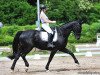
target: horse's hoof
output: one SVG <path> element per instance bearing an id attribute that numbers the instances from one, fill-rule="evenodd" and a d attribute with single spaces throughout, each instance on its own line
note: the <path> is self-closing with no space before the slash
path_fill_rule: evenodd
<path id="1" fill-rule="evenodd" d="M 48 70 L 49 70 L 49 67 L 46 66 L 45 69 Z"/>
<path id="2" fill-rule="evenodd" d="M 29 67 L 29 63 L 28 62 L 24 64 L 26 65 L 24 66 Z"/>
<path id="3" fill-rule="evenodd" d="M 77 60 L 75 63 L 79 65 L 80 64 Z"/>
<path id="4" fill-rule="evenodd" d="M 14 71 L 14 69 L 15 68 L 11 67 L 11 70 Z"/>
<path id="5" fill-rule="evenodd" d="M 78 63 L 75 64 L 80 65 L 79 61 Z"/>

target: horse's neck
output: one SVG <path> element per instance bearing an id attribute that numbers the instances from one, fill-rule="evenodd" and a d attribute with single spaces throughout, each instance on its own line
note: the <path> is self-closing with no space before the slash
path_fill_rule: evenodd
<path id="1" fill-rule="evenodd" d="M 65 38 L 69 37 L 70 33 L 71 33 L 71 29 L 68 29 L 62 32 L 64 37 L 67 37 Z"/>
<path id="2" fill-rule="evenodd" d="M 63 35 L 64 36 L 68 37 L 70 34 L 72 30 L 72 25 L 70 24 L 66 25 L 68 24 L 64 25 L 61 27 L 60 28 L 61 31 Z"/>
<path id="3" fill-rule="evenodd" d="M 73 25 L 73 22 L 71 22 L 67 24 L 61 26 L 61 29 L 65 29 L 64 30 L 68 29 L 72 29 Z"/>

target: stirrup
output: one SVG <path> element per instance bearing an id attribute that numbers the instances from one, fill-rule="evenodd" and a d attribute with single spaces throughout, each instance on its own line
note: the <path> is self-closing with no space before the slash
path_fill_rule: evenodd
<path id="1" fill-rule="evenodd" d="M 55 46 L 53 44 L 49 43 L 48 44 L 47 46 L 50 48 L 54 48 Z"/>

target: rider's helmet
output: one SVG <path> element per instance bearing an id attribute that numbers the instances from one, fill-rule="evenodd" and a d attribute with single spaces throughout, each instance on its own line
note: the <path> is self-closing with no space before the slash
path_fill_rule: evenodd
<path id="1" fill-rule="evenodd" d="M 40 8 L 41 10 L 46 9 L 46 6 L 42 4 L 41 3 Z"/>

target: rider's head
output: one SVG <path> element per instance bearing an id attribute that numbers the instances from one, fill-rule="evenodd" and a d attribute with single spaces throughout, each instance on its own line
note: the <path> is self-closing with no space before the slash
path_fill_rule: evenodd
<path id="1" fill-rule="evenodd" d="M 40 6 L 40 10 L 43 11 L 44 11 L 48 8 L 44 5 L 42 3 Z"/>

